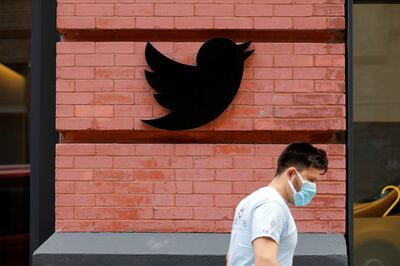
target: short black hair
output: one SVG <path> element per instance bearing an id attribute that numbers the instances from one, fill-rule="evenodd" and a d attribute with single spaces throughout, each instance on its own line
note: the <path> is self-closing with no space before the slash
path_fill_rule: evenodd
<path id="1" fill-rule="evenodd" d="M 315 147 L 309 143 L 303 142 L 293 142 L 288 145 L 280 155 L 278 159 L 277 166 L 277 170 L 275 176 L 279 175 L 285 171 L 288 168 L 293 166 L 299 171 L 312 167 L 324 171 L 324 172 L 320 174 L 325 174 L 328 169 L 328 159 L 325 150 L 321 149 Z"/>

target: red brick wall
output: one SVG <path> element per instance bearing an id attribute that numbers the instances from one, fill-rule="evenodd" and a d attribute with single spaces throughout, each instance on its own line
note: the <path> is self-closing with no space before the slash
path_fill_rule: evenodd
<path id="1" fill-rule="evenodd" d="M 225 29 L 343 29 L 345 25 L 344 14 L 344 0 L 217 0 L 213 1 L 191 0 L 129 0 L 121 2 L 116 0 L 101 1 L 89 0 L 58 0 L 58 16 L 57 20 L 58 28 L 62 31 L 73 29 L 130 29 L 134 28 L 143 29 Z"/>
<path id="2" fill-rule="evenodd" d="M 183 143 L 152 143 L 151 138 L 145 143 L 64 143 L 61 137 L 61 143 L 56 145 L 56 231 L 123 231 L 188 232 L 229 232 L 235 206 L 241 198 L 272 180 L 277 158 L 287 143 L 277 144 L 255 144 Z M 108 131 L 111 135 L 118 131 L 147 132 L 153 135 L 160 131 L 144 124 L 141 119 L 161 116 L 168 112 L 155 102 L 151 89 L 144 78 L 145 61 L 143 41 L 100 40 L 102 30 L 120 31 L 141 29 L 149 31 L 189 29 L 200 32 L 212 29 L 227 30 L 248 30 L 256 34 L 256 30 L 295 30 L 299 29 L 344 30 L 344 1 L 332 0 L 221 0 L 208 1 L 194 0 L 128 0 L 121 3 L 117 0 L 98 1 L 92 0 L 59 0 L 57 22 L 59 31 L 66 34 L 80 30 L 92 32 L 92 40 L 81 40 L 78 33 L 57 44 L 56 129 L 62 133 L 82 130 L 94 136 L 97 131 Z M 344 131 L 346 126 L 345 105 L 344 43 L 265 42 L 258 41 L 251 44 L 255 51 L 245 63 L 245 72 L 239 91 L 230 107 L 215 121 L 191 131 L 216 132 L 239 132 L 292 131 L 294 137 L 298 131 Z M 291 208 L 300 232 L 345 232 L 345 144 L 316 144 L 327 149 L 330 162 L 329 170 L 318 185 L 318 195 L 308 208 Z M 197 50 L 204 41 L 176 41 L 171 39 L 151 43 L 161 52 L 183 63 L 194 64 Z"/>
<path id="3" fill-rule="evenodd" d="M 286 145 L 260 144 L 111 144 L 58 144 L 56 148 L 57 157 L 56 164 L 56 214 L 57 220 L 56 227 L 58 231 L 195 231 L 229 232 L 235 207 L 241 198 L 271 181 L 274 175 L 277 158 Z M 318 194 L 307 208 L 291 208 L 298 225 L 298 231 L 325 232 L 343 232 L 345 224 L 345 170 L 344 145 L 337 144 L 317 145 L 327 150 L 330 162 L 330 169 L 318 184 Z"/>

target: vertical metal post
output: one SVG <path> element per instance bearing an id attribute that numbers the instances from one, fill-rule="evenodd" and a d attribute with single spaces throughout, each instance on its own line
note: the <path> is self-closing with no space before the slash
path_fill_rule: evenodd
<path id="1" fill-rule="evenodd" d="M 348 262 L 349 266 L 353 266 L 353 201 L 354 197 L 353 178 L 353 80 L 352 76 L 353 58 L 352 49 L 353 45 L 352 40 L 352 10 L 353 0 L 347 0 L 345 4 L 346 31 L 345 46 L 345 52 L 346 56 L 345 63 L 346 69 L 345 73 L 346 103 L 346 133 L 346 153 L 347 157 L 346 164 L 346 196 L 347 194 L 346 203 L 346 231 L 345 235 L 347 244 Z"/>
<path id="2" fill-rule="evenodd" d="M 49 237 L 54 232 L 55 222 L 54 170 L 55 162 L 55 144 L 57 141 L 58 135 L 55 129 L 55 89 L 56 67 L 56 42 L 59 35 L 56 30 L 56 0 L 49 1 L 39 0 L 32 0 L 31 57 L 31 113 L 30 160 L 31 173 L 30 182 L 30 265 L 32 262 L 32 252 Z"/>

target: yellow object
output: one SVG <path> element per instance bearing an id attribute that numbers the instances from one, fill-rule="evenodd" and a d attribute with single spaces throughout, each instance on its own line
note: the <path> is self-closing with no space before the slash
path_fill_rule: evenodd
<path id="1" fill-rule="evenodd" d="M 399 202 L 400 198 L 400 191 L 399 187 L 391 185 L 387 185 L 389 186 L 384 187 L 381 192 L 382 195 L 387 189 L 391 188 L 397 191 L 397 197 L 396 199 L 386 211 L 383 215 L 384 218 L 396 205 Z"/>
<path id="2" fill-rule="evenodd" d="M 375 200 L 371 202 L 359 203 L 355 203 L 353 207 L 353 214 L 355 218 L 362 217 L 385 217 L 393 208 L 397 204 L 399 200 L 400 188 L 395 186 L 386 186 L 382 191 L 383 194 L 388 188 L 394 188 L 389 193 L 381 198 Z"/>
<path id="3" fill-rule="evenodd" d="M 0 87 L 4 88 L 13 89 L 23 89 L 25 86 L 25 78 L 21 75 L 13 70 L 4 65 L 0 63 Z"/>

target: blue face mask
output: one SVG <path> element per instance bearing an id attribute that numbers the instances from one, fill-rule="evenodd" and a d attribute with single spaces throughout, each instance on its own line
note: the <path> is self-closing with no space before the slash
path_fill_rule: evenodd
<path id="1" fill-rule="evenodd" d="M 303 179 L 303 178 L 297 170 L 295 170 L 297 174 L 300 178 L 302 181 L 302 185 L 300 191 L 296 191 L 291 181 L 289 180 L 288 179 L 289 186 L 290 186 L 293 193 L 294 205 L 297 206 L 305 206 L 310 203 L 312 199 L 315 195 L 317 191 L 316 188 L 316 184 Z"/>

